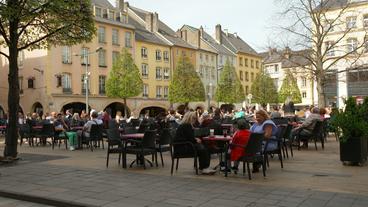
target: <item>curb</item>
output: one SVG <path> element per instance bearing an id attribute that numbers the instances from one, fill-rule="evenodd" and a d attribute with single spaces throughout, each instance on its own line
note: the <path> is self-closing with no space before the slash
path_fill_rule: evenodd
<path id="1" fill-rule="evenodd" d="M 24 201 L 41 204 L 59 207 L 98 207 L 94 205 L 85 204 L 77 202 L 72 201 L 68 201 L 57 199 L 53 199 L 36 196 L 30 195 L 14 192 L 8 191 L 4 191 L 0 190 L 0 197 L 3 197 L 17 200 Z"/>

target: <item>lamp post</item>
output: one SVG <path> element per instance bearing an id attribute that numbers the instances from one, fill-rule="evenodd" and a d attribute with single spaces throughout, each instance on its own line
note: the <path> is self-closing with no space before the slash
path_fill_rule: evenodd
<path id="1" fill-rule="evenodd" d="M 95 50 L 96 51 L 90 52 L 85 51 L 80 55 L 75 55 L 77 56 L 81 56 L 81 58 L 83 58 L 85 65 L 85 74 L 83 82 L 84 82 L 85 90 L 85 95 L 86 109 L 86 113 L 89 114 L 89 78 L 90 72 L 88 70 L 89 59 L 89 55 L 94 54 L 98 52 L 103 48 L 101 47 L 100 47 Z"/>
<path id="2" fill-rule="evenodd" d="M 211 94 L 212 88 L 212 83 L 209 83 L 208 95 L 207 93 L 208 97 L 208 106 L 207 110 L 209 113 L 211 105 L 212 93 Z"/>

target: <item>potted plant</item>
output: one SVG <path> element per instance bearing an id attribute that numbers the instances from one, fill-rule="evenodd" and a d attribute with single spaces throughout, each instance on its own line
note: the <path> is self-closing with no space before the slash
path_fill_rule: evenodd
<path id="1" fill-rule="evenodd" d="M 332 122 L 332 125 L 339 129 L 340 133 L 339 132 L 340 148 L 340 160 L 343 162 L 349 162 L 353 164 L 357 164 L 362 165 L 367 159 L 368 122 L 367 118 L 368 112 L 366 111 L 368 108 L 368 99 L 366 99 L 364 104 L 357 106 L 355 98 L 351 97 L 345 102 L 346 105 L 345 110 L 337 112 Z"/>

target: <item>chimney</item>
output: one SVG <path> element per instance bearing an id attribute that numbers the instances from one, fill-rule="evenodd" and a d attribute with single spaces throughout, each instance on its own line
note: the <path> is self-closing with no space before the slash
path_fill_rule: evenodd
<path id="1" fill-rule="evenodd" d="M 216 31 L 215 35 L 216 39 L 219 43 L 220 44 L 222 44 L 222 39 L 221 35 L 222 31 L 221 26 L 220 24 L 217 24 L 215 29 Z"/>
<path id="2" fill-rule="evenodd" d="M 128 12 L 129 4 L 130 3 L 126 2 L 124 3 L 124 7 L 123 8 L 124 12 Z M 124 2 L 125 1 L 121 0 L 122 1 Z"/>
<path id="3" fill-rule="evenodd" d="M 125 5 L 124 0 L 116 0 L 116 7 L 119 11 L 123 12 L 124 11 L 124 7 Z"/>
<path id="4" fill-rule="evenodd" d="M 202 37 L 204 32 L 204 30 L 202 26 L 201 25 L 199 30 L 200 32 L 200 37 Z"/>
<path id="5" fill-rule="evenodd" d="M 153 32 L 158 32 L 159 24 L 159 20 L 158 13 L 154 12 L 156 13 L 153 14 L 152 27 Z"/>
<path id="6" fill-rule="evenodd" d="M 153 13 L 149 12 L 151 13 L 147 13 L 145 17 L 145 21 L 146 29 L 151 32 L 153 32 Z"/>
<path id="7" fill-rule="evenodd" d="M 229 33 L 228 34 L 228 29 L 224 29 L 224 32 L 227 37 Z"/>
<path id="8" fill-rule="evenodd" d="M 287 60 L 288 59 L 290 58 L 291 53 L 291 49 L 287 46 L 286 48 L 285 46 L 284 55 Z"/>
<path id="9" fill-rule="evenodd" d="M 181 30 L 181 38 L 185 41 L 187 41 L 187 30 L 183 30 L 182 32 Z"/>
<path id="10" fill-rule="evenodd" d="M 235 38 L 238 38 L 237 32 L 234 33 Z"/>
<path id="11" fill-rule="evenodd" d="M 201 38 L 202 32 L 200 28 L 197 32 L 197 40 L 198 44 L 197 45 L 199 49 L 201 46 Z"/>

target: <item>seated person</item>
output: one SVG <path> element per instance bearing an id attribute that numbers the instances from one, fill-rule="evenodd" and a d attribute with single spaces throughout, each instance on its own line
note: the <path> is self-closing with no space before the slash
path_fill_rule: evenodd
<path id="1" fill-rule="evenodd" d="M 180 125 L 178 126 L 175 137 L 174 142 L 187 141 L 192 142 L 196 148 L 198 153 L 199 161 L 199 168 L 202 172 L 202 174 L 212 174 L 216 172 L 216 171 L 210 168 L 210 154 L 206 147 L 203 145 L 201 139 L 197 138 L 195 138 L 194 133 L 193 125 L 195 124 L 198 118 L 196 112 L 187 112 L 184 116 Z M 188 146 L 184 145 L 177 145 L 179 146 L 175 146 L 174 151 L 179 153 L 182 154 L 193 154 L 192 148 Z"/>
<path id="2" fill-rule="evenodd" d="M 276 140 L 274 140 L 276 137 L 278 129 L 274 122 L 271 120 L 267 112 L 261 109 L 256 112 L 256 121 L 249 130 L 253 133 L 259 133 L 264 134 L 264 137 L 267 142 L 263 144 L 267 145 L 264 150 L 265 151 L 271 151 L 276 150 L 278 146 L 277 147 L 278 144 Z M 259 163 L 253 163 L 253 172 L 258 172 L 259 170 Z"/>
<path id="3" fill-rule="evenodd" d="M 321 120 L 321 116 L 319 110 L 319 108 L 315 107 L 312 110 L 312 112 L 299 127 L 294 128 L 292 131 L 292 137 L 294 137 L 299 134 L 299 135 L 303 136 L 307 136 L 312 134 L 314 127 L 316 122 Z M 306 146 L 307 146 L 307 140 L 305 140 L 303 145 Z"/>
<path id="4" fill-rule="evenodd" d="M 85 138 L 89 138 L 90 137 L 90 133 L 92 126 L 93 125 L 98 124 L 96 125 L 101 125 L 103 124 L 102 120 L 98 119 L 98 113 L 95 111 L 94 110 L 91 114 L 91 120 L 90 120 L 84 125 L 83 130 L 84 133 L 83 134 Z"/>
<path id="5" fill-rule="evenodd" d="M 65 123 L 64 118 L 63 118 L 61 113 L 58 113 L 53 123 L 55 128 L 55 134 L 56 132 L 59 137 L 61 132 L 65 132 L 65 134 L 68 138 L 69 142 L 69 148 L 71 151 L 75 150 L 75 148 L 77 145 L 77 133 L 75 132 L 67 132 L 66 130 L 68 129 L 68 125 Z"/>
<path id="6" fill-rule="evenodd" d="M 238 161 L 241 157 L 245 155 L 245 147 L 248 143 L 250 136 L 249 126 L 248 122 L 244 119 L 241 119 L 237 120 L 237 128 L 238 130 L 234 133 L 232 141 L 230 145 L 230 148 L 228 152 L 230 156 L 230 159 L 227 164 L 229 168 L 231 165 L 230 161 L 231 161 L 235 162 L 232 168 L 233 170 L 237 171 L 239 163 Z"/>

